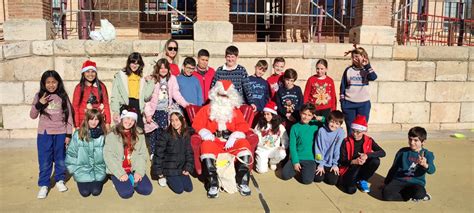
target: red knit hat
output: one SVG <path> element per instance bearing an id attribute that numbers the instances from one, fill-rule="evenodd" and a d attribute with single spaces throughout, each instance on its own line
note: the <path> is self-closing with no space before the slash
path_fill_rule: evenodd
<path id="1" fill-rule="evenodd" d="M 351 125 L 351 128 L 355 130 L 363 131 L 367 131 L 368 127 L 366 119 L 366 117 L 362 115 L 357 115 L 355 119 Z"/>
<path id="2" fill-rule="evenodd" d="M 277 115 L 277 108 L 276 104 L 272 101 L 269 101 L 265 106 L 263 110 L 265 112 L 269 112 L 273 114 Z"/>
<path id="3" fill-rule="evenodd" d="M 93 70 L 97 72 L 96 63 L 92 61 L 88 60 L 87 60 L 83 63 L 81 73 L 83 73 L 87 71 L 92 69 Z"/>

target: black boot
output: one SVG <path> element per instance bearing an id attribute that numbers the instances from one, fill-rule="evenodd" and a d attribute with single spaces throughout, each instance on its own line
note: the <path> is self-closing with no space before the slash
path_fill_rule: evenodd
<path id="1" fill-rule="evenodd" d="M 247 196 L 251 195 L 251 191 L 249 187 L 250 176 L 250 172 L 248 164 L 250 163 L 250 155 L 247 155 L 239 157 L 245 164 L 238 161 L 236 171 L 236 179 L 238 187 L 239 190 L 242 196 Z"/>
<path id="2" fill-rule="evenodd" d="M 206 172 L 202 174 L 207 175 L 207 178 L 209 186 L 207 193 L 208 198 L 214 198 L 218 197 L 219 189 L 219 185 L 218 180 L 215 163 L 215 159 L 207 158 L 206 158 L 202 160 L 202 164 L 206 166 L 204 166 Z"/>

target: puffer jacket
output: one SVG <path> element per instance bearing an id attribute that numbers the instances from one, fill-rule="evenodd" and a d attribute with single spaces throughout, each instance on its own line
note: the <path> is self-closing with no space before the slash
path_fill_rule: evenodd
<path id="1" fill-rule="evenodd" d="M 76 182 L 86 182 L 101 181 L 105 179 L 106 175 L 106 167 L 105 162 L 103 157 L 104 137 L 103 134 L 97 138 L 91 138 L 89 142 L 80 140 L 78 136 L 78 130 L 76 130 L 73 135 L 66 152 L 66 156 L 65 163 L 70 174 L 72 174 Z"/>
<path id="2" fill-rule="evenodd" d="M 166 132 L 158 136 L 158 142 L 154 150 L 154 155 L 151 170 L 151 175 L 154 180 L 160 175 L 169 176 L 176 176 L 181 175 L 183 171 L 187 171 L 191 173 L 194 169 L 194 158 L 193 151 L 191 146 L 190 137 L 194 132 L 192 128 L 189 128 L 185 131 L 188 131 L 188 136 L 177 136 L 175 139 L 170 133 Z"/>

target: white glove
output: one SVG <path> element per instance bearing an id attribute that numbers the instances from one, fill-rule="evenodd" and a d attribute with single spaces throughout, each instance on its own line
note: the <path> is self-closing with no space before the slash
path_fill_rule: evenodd
<path id="1" fill-rule="evenodd" d="M 215 137 L 215 135 L 211 133 L 208 129 L 203 128 L 203 129 L 200 130 L 198 134 L 200 135 L 203 140 L 207 140 L 214 141 Z"/>
<path id="2" fill-rule="evenodd" d="M 227 141 L 225 145 L 225 149 L 228 149 L 233 147 L 236 141 L 236 140 L 240 139 L 245 138 L 245 134 L 243 132 L 237 131 L 235 132 L 234 132 L 230 135 L 228 140 Z"/>
<path id="3" fill-rule="evenodd" d="M 167 185 L 167 181 L 165 177 L 161 177 L 163 178 L 159 178 L 158 183 L 161 187 L 166 187 Z"/>

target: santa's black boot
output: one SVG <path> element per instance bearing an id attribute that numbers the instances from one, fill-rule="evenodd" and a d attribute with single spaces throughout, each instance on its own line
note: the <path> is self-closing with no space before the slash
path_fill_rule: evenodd
<path id="1" fill-rule="evenodd" d="M 202 161 L 202 164 L 205 165 L 205 171 L 204 175 L 207 175 L 207 178 L 209 186 L 207 193 L 208 198 L 217 198 L 218 196 L 219 191 L 218 180 L 215 163 L 215 159 L 208 158 L 204 158 Z"/>
<path id="2" fill-rule="evenodd" d="M 250 176 L 250 172 L 248 164 L 250 163 L 250 157 L 249 155 L 245 155 L 238 158 L 247 164 L 242 163 L 239 161 L 237 161 L 238 163 L 236 170 L 237 170 L 236 175 L 236 179 L 239 191 L 242 196 L 247 196 L 251 195 L 251 191 L 249 186 Z"/>

